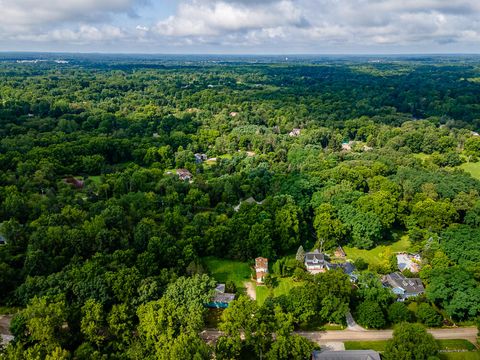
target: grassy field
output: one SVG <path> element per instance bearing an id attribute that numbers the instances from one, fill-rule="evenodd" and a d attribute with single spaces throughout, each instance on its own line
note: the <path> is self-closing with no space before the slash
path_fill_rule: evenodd
<path id="1" fill-rule="evenodd" d="M 301 285 L 301 282 L 295 282 L 290 278 L 279 278 L 279 282 L 278 286 L 273 289 L 270 289 L 265 286 L 257 286 L 256 289 L 257 301 L 261 306 L 270 293 L 275 297 L 277 297 L 288 293 L 291 288 Z"/>
<path id="2" fill-rule="evenodd" d="M 470 342 L 466 340 L 462 339 L 448 339 L 444 340 L 437 340 L 437 344 L 438 343 L 441 350 L 465 350 L 472 351 L 476 349 L 474 345 Z"/>
<path id="3" fill-rule="evenodd" d="M 367 263 L 374 265 L 380 264 L 384 261 L 388 261 L 389 257 L 395 252 L 408 251 L 411 244 L 407 235 L 403 235 L 399 240 L 389 245 L 380 245 L 370 250 L 366 250 L 345 246 L 344 250 L 346 254 L 349 259 L 355 260 L 359 258 L 363 258 Z"/>
<path id="4" fill-rule="evenodd" d="M 469 173 L 475 178 L 480 180 L 480 162 L 475 162 L 477 163 L 465 163 L 461 165 L 460 164 L 460 168 Z"/>
<path id="5" fill-rule="evenodd" d="M 475 346 L 467 340 L 457 339 L 449 339 L 445 340 L 436 340 L 440 350 L 446 351 L 459 350 L 465 350 L 469 352 L 461 352 L 461 354 L 470 354 L 471 350 L 475 350 Z M 387 343 L 386 339 L 379 341 L 348 341 L 344 343 L 346 350 L 373 350 L 381 352 L 385 351 Z M 461 359 L 461 357 L 457 357 L 456 359 Z M 473 354 L 479 353 L 474 351 Z M 472 359 L 476 359 L 474 356 Z"/>
<path id="6" fill-rule="evenodd" d="M 480 351 L 473 351 L 469 352 L 457 352 L 441 353 L 439 354 L 439 358 L 443 360 L 480 360 Z"/>
<path id="7" fill-rule="evenodd" d="M 238 289 L 244 288 L 244 282 L 250 280 L 251 274 L 251 270 L 249 264 L 244 262 L 230 260 L 220 259 L 213 257 L 208 257 L 203 259 L 204 262 L 207 268 L 210 273 L 218 282 L 225 283 L 228 281 L 234 282 Z"/>
<path id="8" fill-rule="evenodd" d="M 380 340 L 382 341 L 348 341 L 344 343 L 346 351 L 347 350 L 372 350 L 382 352 L 384 351 L 386 347 L 387 341 Z"/>

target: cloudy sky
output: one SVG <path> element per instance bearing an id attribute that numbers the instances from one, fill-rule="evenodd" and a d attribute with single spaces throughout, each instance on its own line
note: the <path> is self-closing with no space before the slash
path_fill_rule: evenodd
<path id="1" fill-rule="evenodd" d="M 480 53 L 480 0 L 0 0 L 0 51 L 59 51 L 92 52 L 153 53 L 235 53 L 288 54 L 293 53 L 312 54 L 388 53 Z"/>

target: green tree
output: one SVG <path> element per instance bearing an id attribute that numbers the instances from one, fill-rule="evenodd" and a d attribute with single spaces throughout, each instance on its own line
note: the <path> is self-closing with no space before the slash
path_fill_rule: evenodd
<path id="1" fill-rule="evenodd" d="M 99 347 L 106 337 L 106 329 L 104 315 L 104 310 L 101 303 L 99 303 L 93 299 L 90 299 L 83 305 L 82 310 L 81 331 L 87 340 L 98 347 Z"/>
<path id="2" fill-rule="evenodd" d="M 419 321 L 428 327 L 436 327 L 441 326 L 442 322 L 442 316 L 430 305 L 426 303 L 421 303 L 418 307 L 416 313 L 416 315 Z"/>
<path id="3" fill-rule="evenodd" d="M 432 335 L 428 333 L 422 325 L 418 324 L 401 323 L 395 327 L 392 340 L 388 341 L 383 357 L 387 360 L 426 360 L 436 356 L 438 352 L 438 346 Z"/>
<path id="4" fill-rule="evenodd" d="M 343 238 L 345 234 L 345 230 L 341 221 L 338 219 L 335 208 L 331 204 L 325 203 L 327 204 L 321 204 L 319 208 L 316 209 L 315 213 L 316 213 L 313 224 L 317 235 L 317 239 L 324 242 L 324 249 L 330 249 L 336 246 Z"/>
<path id="5" fill-rule="evenodd" d="M 386 324 L 385 318 L 382 309 L 378 303 L 373 301 L 365 301 L 360 303 L 356 311 L 356 319 L 359 324 L 367 328 L 379 329 L 385 326 Z"/>
<path id="6" fill-rule="evenodd" d="M 404 303 L 400 302 L 393 302 L 388 308 L 387 312 L 388 316 L 388 320 L 393 324 L 397 324 L 403 322 L 411 322 L 413 318 L 413 314 L 407 307 Z"/>

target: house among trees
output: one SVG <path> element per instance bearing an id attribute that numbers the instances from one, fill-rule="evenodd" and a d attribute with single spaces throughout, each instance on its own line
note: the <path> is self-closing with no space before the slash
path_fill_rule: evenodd
<path id="1" fill-rule="evenodd" d="M 420 266 L 421 258 L 419 254 L 414 254 L 400 253 L 396 255 L 398 268 L 401 271 L 408 270 L 413 273 L 418 273 L 420 270 Z"/>
<path id="2" fill-rule="evenodd" d="M 316 274 L 320 273 L 325 272 L 330 269 L 330 265 L 325 259 L 325 255 L 316 249 L 312 252 L 306 252 L 305 257 L 304 263 L 307 271 L 312 274 Z"/>
<path id="3" fill-rule="evenodd" d="M 176 172 L 180 180 L 184 181 L 189 180 L 191 180 L 193 176 L 192 175 L 187 169 L 177 169 Z"/>
<path id="4" fill-rule="evenodd" d="M 207 160 L 207 158 L 208 158 L 206 154 L 200 153 L 195 153 L 194 156 L 197 164 L 198 163 L 202 163 L 202 162 Z"/>
<path id="5" fill-rule="evenodd" d="M 69 176 L 64 179 L 64 182 L 71 185 L 75 188 L 78 189 L 82 189 L 84 186 L 84 182 L 83 180 L 79 180 L 73 177 L 74 176 Z"/>
<path id="6" fill-rule="evenodd" d="M 206 304 L 207 307 L 212 308 L 227 308 L 230 302 L 232 302 L 235 298 L 235 294 L 231 293 L 226 293 L 225 290 L 225 284 L 218 284 L 216 288 L 215 289 L 215 293 L 210 302 Z"/>
<path id="7" fill-rule="evenodd" d="M 406 278 L 403 274 L 399 272 L 395 272 L 387 275 L 382 278 L 382 282 L 384 286 L 391 289 L 393 293 L 397 295 L 399 301 L 404 301 L 405 299 L 419 295 L 425 292 L 425 289 L 422 282 L 420 278 Z"/>
<path id="8" fill-rule="evenodd" d="M 325 254 L 321 253 L 317 248 L 313 252 L 309 252 L 305 254 L 304 263 L 307 271 L 313 275 L 325 272 L 329 270 L 340 269 L 346 274 L 349 275 L 351 281 L 356 281 L 358 277 L 354 274 L 355 266 L 350 262 L 336 263 L 332 263 L 328 262 L 325 258 Z"/>
<path id="9" fill-rule="evenodd" d="M 268 258 L 258 257 L 255 260 L 255 266 L 256 280 L 257 284 L 263 284 L 265 279 L 265 277 L 268 272 Z"/>
<path id="10" fill-rule="evenodd" d="M 300 135 L 301 133 L 301 129 L 297 128 L 294 128 L 289 134 L 290 137 L 296 137 Z"/>

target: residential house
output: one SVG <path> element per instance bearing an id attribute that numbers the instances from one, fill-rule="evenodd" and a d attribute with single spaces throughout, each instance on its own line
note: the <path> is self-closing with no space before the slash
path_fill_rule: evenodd
<path id="1" fill-rule="evenodd" d="M 381 360 L 380 355 L 378 352 L 371 350 L 346 350 L 342 351 L 313 351 L 312 356 L 312 360 Z"/>
<path id="2" fill-rule="evenodd" d="M 330 269 L 330 264 L 325 259 L 325 255 L 316 248 L 313 252 L 309 252 L 305 254 L 305 258 L 304 263 L 307 271 L 313 274 L 317 274 L 323 272 L 325 272 Z"/>
<path id="3" fill-rule="evenodd" d="M 82 189 L 84 186 L 84 182 L 83 180 L 79 180 L 71 176 L 64 178 L 64 182 L 71 185 L 77 189 Z"/>
<path id="4" fill-rule="evenodd" d="M 339 263 L 330 263 L 329 266 L 329 270 L 332 269 L 341 269 L 345 274 L 349 276 L 351 282 L 355 282 L 358 280 L 358 276 L 355 272 L 356 269 L 353 263 L 346 261 L 347 262 Z"/>
<path id="5" fill-rule="evenodd" d="M 297 128 L 294 128 L 289 134 L 290 137 L 296 137 L 300 135 L 301 133 L 301 129 Z"/>
<path id="6" fill-rule="evenodd" d="M 351 141 L 349 142 L 343 142 L 341 146 L 341 147 L 343 151 L 351 151 L 352 149 L 353 142 Z"/>
<path id="7" fill-rule="evenodd" d="M 326 260 L 324 254 L 317 249 L 312 252 L 305 253 L 305 258 L 304 263 L 307 271 L 312 274 L 316 274 L 325 272 L 329 270 L 340 269 L 351 278 L 349 279 L 354 282 L 357 281 L 357 275 L 354 273 L 356 269 L 353 263 L 347 261 L 340 263 L 331 263 Z"/>
<path id="8" fill-rule="evenodd" d="M 189 180 L 191 180 L 193 176 L 192 175 L 187 169 L 177 169 L 176 172 L 180 180 L 184 181 Z"/>
<path id="9" fill-rule="evenodd" d="M 232 117 L 236 117 L 238 114 L 238 112 L 231 112 L 228 114 Z"/>
<path id="10" fill-rule="evenodd" d="M 400 253 L 396 255 L 398 268 L 402 272 L 407 269 L 413 273 L 418 273 L 420 270 L 420 266 L 421 258 L 419 254 L 414 254 Z"/>
<path id="11" fill-rule="evenodd" d="M 395 272 L 384 276 L 382 279 L 382 282 L 384 286 L 391 289 L 397 296 L 399 301 L 404 301 L 405 299 L 419 295 L 425 292 L 425 290 L 421 279 L 417 278 L 406 278 L 403 274 L 399 272 Z"/>
<path id="12" fill-rule="evenodd" d="M 207 160 L 207 158 L 208 158 L 206 154 L 200 153 L 196 153 L 194 154 L 196 162 L 197 163 L 202 163 L 202 162 Z"/>
<path id="13" fill-rule="evenodd" d="M 215 293 L 210 302 L 206 304 L 206 307 L 213 308 L 227 308 L 230 302 L 232 302 L 235 298 L 235 294 L 231 293 L 226 293 L 225 290 L 225 284 L 218 284 L 216 288 L 215 289 Z"/>
<path id="14" fill-rule="evenodd" d="M 268 272 L 268 258 L 258 257 L 255 260 L 255 264 L 256 280 L 257 284 L 263 284 L 264 282 L 265 277 Z"/>

